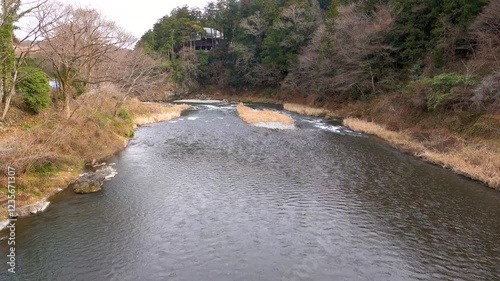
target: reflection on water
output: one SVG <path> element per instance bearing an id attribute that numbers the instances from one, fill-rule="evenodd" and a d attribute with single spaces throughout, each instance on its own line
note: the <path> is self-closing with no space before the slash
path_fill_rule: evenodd
<path id="1" fill-rule="evenodd" d="M 500 197 L 498 193 L 447 171 L 404 155 L 373 139 L 347 130 L 338 123 L 293 115 L 297 122 L 297 129 L 283 131 L 252 127 L 239 120 L 233 107 L 208 106 L 191 112 L 179 120 L 141 128 L 128 148 L 113 159 L 120 174 L 106 184 L 102 193 L 85 196 L 65 194 L 44 214 L 18 222 L 18 273 L 13 280 L 494 280 L 500 278 Z M 0 278 L 7 281 L 10 276 L 2 272 Z"/>

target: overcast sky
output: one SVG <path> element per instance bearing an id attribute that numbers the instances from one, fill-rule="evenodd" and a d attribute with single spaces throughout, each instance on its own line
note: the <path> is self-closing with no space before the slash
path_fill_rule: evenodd
<path id="1" fill-rule="evenodd" d="M 137 1 L 117 0 L 58 0 L 62 3 L 94 8 L 102 13 L 107 19 L 115 21 L 122 27 L 129 31 L 138 39 L 148 30 L 151 29 L 158 19 L 171 12 L 175 7 L 187 5 L 190 7 L 196 7 L 203 8 L 209 0 L 180 0 L 176 1 L 168 0 L 141 0 Z"/>

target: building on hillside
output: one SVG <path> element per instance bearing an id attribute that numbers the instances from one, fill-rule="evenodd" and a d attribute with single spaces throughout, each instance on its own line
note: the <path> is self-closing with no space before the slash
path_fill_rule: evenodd
<path id="1" fill-rule="evenodd" d="M 215 49 L 218 44 L 223 40 L 223 34 L 219 31 L 213 28 L 209 27 L 204 27 L 204 34 L 197 34 L 194 41 L 193 42 L 193 47 L 197 50 L 211 50 Z"/>

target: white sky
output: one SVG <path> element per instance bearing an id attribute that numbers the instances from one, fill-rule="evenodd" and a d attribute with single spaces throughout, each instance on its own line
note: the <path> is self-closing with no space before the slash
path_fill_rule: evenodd
<path id="1" fill-rule="evenodd" d="M 76 5 L 82 7 L 88 7 L 93 8 L 99 11 L 108 19 L 114 21 L 131 33 L 138 39 L 148 30 L 151 29 L 158 19 L 170 13 L 175 7 L 187 5 L 190 7 L 197 7 L 202 8 L 207 4 L 208 0 L 180 0 L 176 1 L 168 0 L 141 0 L 137 1 L 131 0 L 58 0 L 62 3 Z"/>

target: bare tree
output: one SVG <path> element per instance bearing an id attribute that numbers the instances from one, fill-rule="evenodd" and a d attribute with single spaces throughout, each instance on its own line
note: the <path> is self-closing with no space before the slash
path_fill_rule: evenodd
<path id="1" fill-rule="evenodd" d="M 500 112 L 500 0 L 492 0 L 483 10 L 474 23 L 471 28 L 472 33 L 476 39 L 478 44 L 477 47 L 478 51 L 474 58 L 469 61 L 465 64 L 467 73 L 477 71 L 480 67 L 482 72 L 491 74 L 484 77 L 479 86 L 474 89 L 474 94 L 471 99 L 473 107 L 477 110 L 483 110 L 493 112 Z"/>
<path id="2" fill-rule="evenodd" d="M 121 50 L 116 53 L 115 60 L 111 62 L 108 68 L 109 70 L 106 76 L 111 78 L 112 82 L 117 86 L 120 92 L 120 96 L 115 106 L 114 115 L 116 116 L 120 107 L 121 107 L 128 97 L 132 95 L 137 96 L 141 96 L 153 91 L 162 86 L 166 85 L 168 82 L 168 78 L 165 71 L 163 71 L 159 63 L 144 53 L 140 48 L 136 50 Z"/>
<path id="3" fill-rule="evenodd" d="M 266 21 L 264 17 L 260 12 L 261 11 L 257 11 L 255 14 L 243 19 L 240 24 L 240 26 L 245 34 L 253 36 L 257 38 L 258 39 L 262 39 L 265 33 L 267 26 L 267 25 Z"/>
<path id="4" fill-rule="evenodd" d="M 472 32 L 478 40 L 479 56 L 486 64 L 486 65 L 494 68 L 498 71 L 500 71 L 500 0 L 492 0 L 484 9 L 482 13 L 477 18 L 472 27 Z"/>
<path id="5" fill-rule="evenodd" d="M 351 91 L 356 91 L 362 94 L 365 88 L 369 88 L 372 92 L 376 91 L 376 76 L 369 55 L 382 51 L 389 47 L 381 43 L 379 33 L 387 29 L 392 23 L 392 18 L 387 5 L 379 5 L 372 16 L 367 16 L 357 4 L 352 4 L 339 7 L 339 17 L 333 20 L 329 25 L 321 24 L 314 34 L 310 44 L 302 50 L 297 68 L 292 71 L 283 83 L 283 88 L 290 91 L 301 91 L 306 93 L 329 94 Z"/>
<path id="6" fill-rule="evenodd" d="M 38 14 L 38 20 L 43 23 L 48 20 L 49 24 L 43 24 L 41 30 L 45 40 L 41 48 L 46 59 L 50 62 L 56 78 L 60 84 L 60 90 L 64 96 L 66 114 L 69 119 L 71 115 L 71 102 L 77 93 L 75 85 L 78 83 L 87 89 L 92 85 L 111 81 L 112 77 L 107 76 L 108 70 L 104 68 L 112 64 L 108 63 L 114 60 L 117 54 L 124 48 L 130 47 L 133 42 L 133 37 L 117 26 L 114 22 L 106 20 L 100 13 L 92 9 L 76 8 L 59 4 L 54 4 L 53 9 L 58 10 L 52 17 L 45 14 Z"/>
<path id="7" fill-rule="evenodd" d="M 288 48 L 299 45 L 311 38 L 317 24 L 316 20 L 318 11 L 312 8 L 308 9 L 295 5 L 290 5 L 283 9 L 280 14 L 280 20 L 275 23 L 272 28 L 280 31 L 288 35 L 282 40 L 280 45 L 285 48 Z"/>

